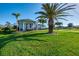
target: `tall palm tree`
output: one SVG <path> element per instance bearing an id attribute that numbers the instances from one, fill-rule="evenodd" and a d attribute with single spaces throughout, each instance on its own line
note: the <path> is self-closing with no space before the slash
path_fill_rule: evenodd
<path id="1" fill-rule="evenodd" d="M 44 25 L 45 22 L 46 24 L 46 18 L 42 16 L 39 16 L 35 19 L 38 19 L 38 22 L 40 22 L 42 26 L 41 28 L 41 30 Z"/>
<path id="2" fill-rule="evenodd" d="M 20 15 L 20 13 L 12 13 L 12 15 L 16 17 L 17 29 L 18 31 L 18 18 Z"/>
<path id="3" fill-rule="evenodd" d="M 39 14 L 48 19 L 48 26 L 49 30 L 48 33 L 52 33 L 54 28 L 54 20 L 56 20 L 61 19 L 66 20 L 66 19 L 62 17 L 68 16 L 72 16 L 68 14 L 70 13 L 65 12 L 69 10 L 76 9 L 73 7 L 77 5 L 73 4 L 69 4 L 65 3 L 45 3 L 44 5 L 43 3 L 41 9 L 42 7 L 42 11 L 36 12 L 36 14 Z"/>

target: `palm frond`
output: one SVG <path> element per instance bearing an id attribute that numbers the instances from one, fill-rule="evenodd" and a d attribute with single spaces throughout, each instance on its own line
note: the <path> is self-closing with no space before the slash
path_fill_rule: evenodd
<path id="1" fill-rule="evenodd" d="M 52 3 L 51 5 L 51 9 L 55 9 L 54 10 L 61 4 L 57 3 Z"/>
<path id="2" fill-rule="evenodd" d="M 73 5 L 69 5 L 63 8 L 59 9 L 59 12 L 70 10 L 75 9 L 74 7 L 77 6 L 75 4 Z"/>
<path id="3" fill-rule="evenodd" d="M 14 13 L 12 13 L 12 15 L 17 15 Z"/>
<path id="4" fill-rule="evenodd" d="M 36 12 L 35 14 L 40 14 L 45 15 L 47 14 L 43 11 L 38 11 L 40 12 Z"/>
<path id="5" fill-rule="evenodd" d="M 54 20 L 61 19 L 62 19 L 67 21 L 69 21 L 64 18 L 64 17 L 68 16 L 72 16 L 74 15 L 70 15 L 67 11 L 75 9 L 75 6 L 77 5 L 73 4 L 69 4 L 68 6 L 68 3 L 55 3 L 49 4 L 51 3 L 46 3 L 42 4 L 42 10 L 44 11 L 40 11 L 35 14 L 39 14 L 42 15 L 49 19 L 51 18 L 52 19 L 56 19 Z M 38 18 L 39 18 L 39 17 L 38 16 Z"/>
<path id="6" fill-rule="evenodd" d="M 55 17 L 62 17 L 73 16 L 73 15 L 64 14 L 60 14 Z"/>
<path id="7" fill-rule="evenodd" d="M 60 9 L 67 5 L 69 3 L 63 3 L 65 4 L 61 3 L 60 2 L 60 7 L 59 5 L 57 9 Z"/>
<path id="8" fill-rule="evenodd" d="M 50 3 L 45 3 L 47 4 L 42 4 L 42 9 L 44 10 L 48 10 L 50 7 Z"/>
<path id="9" fill-rule="evenodd" d="M 35 19 L 42 18 L 46 18 L 46 16 L 42 15 L 39 16 Z"/>
<path id="10" fill-rule="evenodd" d="M 12 13 L 12 15 L 16 16 L 20 16 L 20 13 Z"/>
<path id="11" fill-rule="evenodd" d="M 60 17 L 56 19 L 60 19 L 63 20 L 68 21 L 66 18 L 65 18 Z"/>
<path id="12" fill-rule="evenodd" d="M 45 12 L 41 11 L 37 12 L 34 14 L 39 14 L 43 16 L 44 17 L 48 18 L 48 16 Z M 40 15 L 39 17 L 41 17 Z"/>
<path id="13" fill-rule="evenodd" d="M 58 19 L 55 17 L 54 19 L 58 22 Z"/>
<path id="14" fill-rule="evenodd" d="M 39 19 L 37 20 L 41 23 L 46 23 L 46 19 Z"/>
<path id="15" fill-rule="evenodd" d="M 73 5 L 69 5 L 63 8 L 69 8 L 77 6 L 74 4 Z"/>

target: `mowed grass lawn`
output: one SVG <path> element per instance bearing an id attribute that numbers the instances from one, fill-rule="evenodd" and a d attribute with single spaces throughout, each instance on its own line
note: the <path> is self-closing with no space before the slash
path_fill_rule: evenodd
<path id="1" fill-rule="evenodd" d="M 12 34 L 0 34 L 0 55 L 5 56 L 64 56 L 62 55 L 66 56 L 68 55 L 70 56 L 77 55 L 75 56 L 79 55 L 79 30 L 59 30 L 53 31 L 56 33 L 54 34 L 47 34 L 47 30 L 39 30 L 35 31 L 23 32 L 20 32 Z"/>

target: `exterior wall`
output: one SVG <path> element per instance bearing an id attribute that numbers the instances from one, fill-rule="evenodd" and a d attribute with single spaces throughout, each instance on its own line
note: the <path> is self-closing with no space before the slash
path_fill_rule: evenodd
<path id="1" fill-rule="evenodd" d="M 34 30 L 36 26 L 35 25 L 33 22 L 32 27 L 33 31 Z"/>
<path id="2" fill-rule="evenodd" d="M 30 24 L 27 24 L 27 29 L 30 29 Z"/>

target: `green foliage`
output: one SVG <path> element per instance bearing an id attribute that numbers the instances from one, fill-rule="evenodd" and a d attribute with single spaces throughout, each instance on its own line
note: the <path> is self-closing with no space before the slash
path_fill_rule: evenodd
<path id="1" fill-rule="evenodd" d="M 3 27 L 5 28 L 0 29 L 0 33 L 5 34 L 10 34 L 17 31 L 16 30 L 16 29 L 9 28 L 7 27 Z"/>
<path id="2" fill-rule="evenodd" d="M 6 27 L 1 29 L 4 30 L 2 32 L 6 34 L 10 34 L 12 32 L 10 28 Z"/>
<path id="3" fill-rule="evenodd" d="M 43 15 L 39 16 L 35 19 L 38 19 L 38 22 L 42 24 L 39 25 L 41 26 L 40 29 L 44 29 L 45 25 L 43 24 L 47 23 L 47 19 L 43 16 L 41 16 Z"/>
<path id="4" fill-rule="evenodd" d="M 1 27 L 0 32 L 1 34 L 3 31 Z"/>
<path id="5" fill-rule="evenodd" d="M 57 22 L 55 24 L 57 27 L 56 28 L 60 29 L 64 27 L 62 25 L 64 24 L 61 22 Z"/>
<path id="6" fill-rule="evenodd" d="M 42 19 L 38 19 L 39 22 L 43 24 L 44 23 L 46 23 L 46 20 Z"/>
<path id="7" fill-rule="evenodd" d="M 42 23 L 42 24 L 47 22 L 47 20 L 44 16 L 40 15 L 42 16 L 39 16 L 35 19 L 38 19 L 38 22 Z"/>
<path id="8" fill-rule="evenodd" d="M 63 19 L 66 20 L 62 17 L 71 16 L 73 15 L 69 15 L 68 12 L 65 12 L 69 10 L 75 9 L 74 6 L 77 6 L 75 4 L 69 5 L 66 3 L 44 3 L 46 4 L 42 4 L 42 7 L 43 11 L 36 12 L 36 14 L 39 14 L 47 18 L 47 19 L 52 18 L 54 19 L 52 20 L 56 19 L 55 20 L 59 19 Z"/>
<path id="9" fill-rule="evenodd" d="M 17 32 L 18 30 L 18 18 L 20 15 L 20 13 L 12 13 L 13 16 L 15 16 L 17 25 Z"/>
<path id="10" fill-rule="evenodd" d="M 73 23 L 69 23 L 68 26 L 69 27 L 73 27 Z"/>
<path id="11" fill-rule="evenodd" d="M 12 29 L 17 29 L 17 25 L 13 25 Z"/>
<path id="12" fill-rule="evenodd" d="M 62 25 L 64 23 L 60 22 L 56 22 L 55 25 Z"/>
<path id="13" fill-rule="evenodd" d="M 11 14 L 16 17 L 17 20 L 20 15 L 20 13 L 13 13 Z"/>

